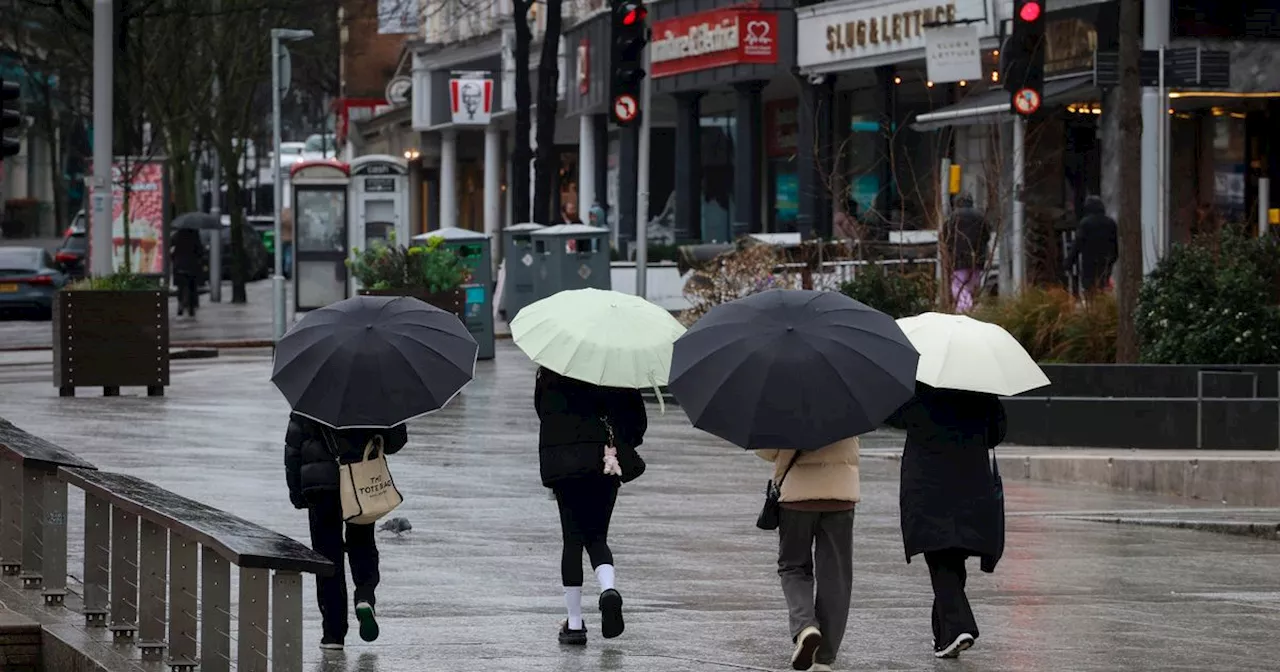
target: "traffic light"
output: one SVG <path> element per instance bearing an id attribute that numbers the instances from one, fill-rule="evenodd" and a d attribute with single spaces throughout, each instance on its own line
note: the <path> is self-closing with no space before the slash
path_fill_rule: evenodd
<path id="1" fill-rule="evenodd" d="M 643 68 L 643 50 L 648 41 L 647 10 L 641 0 L 613 0 L 612 19 L 610 98 L 613 119 L 620 126 L 627 126 L 638 118 L 642 83 L 646 74 Z"/>
<path id="2" fill-rule="evenodd" d="M 0 79 L 0 159 L 17 155 L 21 148 L 19 135 L 23 124 L 20 103 L 21 90 L 17 82 Z"/>
<path id="3" fill-rule="evenodd" d="M 1011 33 L 1005 44 L 1001 54 L 1001 75 L 1004 88 L 1012 94 L 1011 99 L 1014 111 L 1025 116 L 1031 115 L 1040 109 L 1043 95 L 1045 52 L 1044 47 L 1045 26 L 1044 11 L 1044 0 L 1014 0 L 1014 9 Z"/>

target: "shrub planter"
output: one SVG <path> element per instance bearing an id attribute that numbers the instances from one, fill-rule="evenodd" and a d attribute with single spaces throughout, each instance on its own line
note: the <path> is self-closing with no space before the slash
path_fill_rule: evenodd
<path id="1" fill-rule="evenodd" d="M 414 298 L 451 313 L 463 320 L 465 307 L 465 290 L 460 287 L 450 291 L 432 293 L 409 290 L 360 290 L 358 294 L 368 296 L 406 296 Z"/>
<path id="2" fill-rule="evenodd" d="M 166 292 L 145 290 L 129 291 L 63 290 L 55 296 L 52 325 L 53 335 L 54 385 L 59 388 L 60 397 L 74 396 L 76 387 L 102 387 L 104 396 L 117 396 L 121 387 L 130 386 L 146 387 L 148 396 L 162 396 L 170 377 L 168 298 Z"/>

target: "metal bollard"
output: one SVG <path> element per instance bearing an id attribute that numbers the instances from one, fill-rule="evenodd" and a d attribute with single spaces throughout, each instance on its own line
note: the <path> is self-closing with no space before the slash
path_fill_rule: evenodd
<path id="1" fill-rule="evenodd" d="M 172 672 L 194 672 L 197 664 L 197 638 L 198 544 L 173 533 L 170 539 L 169 564 L 169 608 L 168 639 L 170 656 L 168 664 Z"/>
<path id="2" fill-rule="evenodd" d="M 153 522 L 143 519 L 141 523 L 139 569 L 139 603 L 138 644 L 144 661 L 158 661 L 163 659 L 165 648 L 167 568 L 166 564 L 168 549 L 168 530 Z"/>
<path id="3" fill-rule="evenodd" d="M 240 585 L 237 672 L 268 672 L 269 582 L 270 570 L 262 569 L 240 568 Z"/>
<path id="4" fill-rule="evenodd" d="M 85 508 L 83 590 L 84 615 L 88 627 L 106 627 L 109 603 L 109 581 L 111 508 L 108 503 L 87 492 L 85 492 Z"/>
<path id="5" fill-rule="evenodd" d="M 45 473 L 43 477 L 44 485 L 44 514 L 42 522 L 43 584 L 42 596 L 46 605 L 51 606 L 63 604 L 67 591 L 67 485 L 54 473 Z"/>
<path id="6" fill-rule="evenodd" d="M 230 567 L 226 560 L 207 548 L 202 548 L 201 613 L 200 672 L 230 672 Z"/>
<path id="7" fill-rule="evenodd" d="M 23 517 L 23 482 L 21 465 L 18 461 L 4 460 L 0 462 L 0 571 L 5 576 L 18 576 L 21 570 L 23 553 L 22 521 Z"/>
<path id="8" fill-rule="evenodd" d="M 133 639 L 137 629 L 138 609 L 138 517 L 113 505 L 112 512 L 110 586 L 110 629 L 115 641 L 127 641 Z"/>
<path id="9" fill-rule="evenodd" d="M 302 580 L 299 572 L 276 571 L 273 578 L 272 609 L 272 672 L 302 672 Z"/>

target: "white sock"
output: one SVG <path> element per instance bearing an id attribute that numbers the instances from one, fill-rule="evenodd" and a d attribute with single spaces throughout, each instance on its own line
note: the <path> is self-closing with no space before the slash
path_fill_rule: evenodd
<path id="1" fill-rule="evenodd" d="M 603 564 L 595 568 L 595 572 L 600 586 L 601 593 L 614 588 L 615 576 L 615 570 L 613 565 L 609 564 Z"/>
<path id="2" fill-rule="evenodd" d="M 582 587 L 564 587 L 565 602 L 568 616 L 568 627 L 572 630 L 581 630 L 583 626 L 582 605 L 581 607 Z"/>

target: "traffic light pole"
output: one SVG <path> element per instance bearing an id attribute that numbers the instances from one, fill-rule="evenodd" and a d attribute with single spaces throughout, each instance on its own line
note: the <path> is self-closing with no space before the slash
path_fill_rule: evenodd
<path id="1" fill-rule="evenodd" d="M 1023 196 L 1025 181 L 1025 135 L 1026 121 L 1022 115 L 1015 114 L 1012 122 L 1013 132 L 1012 170 L 1013 194 L 1010 248 L 1011 252 L 1012 290 L 1015 295 L 1021 293 L 1025 280 L 1025 205 Z"/>
<path id="2" fill-rule="evenodd" d="M 104 276 L 112 273 L 112 225 L 113 109 L 114 8 L 112 0 L 94 0 L 93 31 L 93 164 L 91 216 L 88 234 L 90 244 L 89 273 L 94 276 Z"/>
<path id="3" fill-rule="evenodd" d="M 651 117 L 649 113 L 651 98 L 651 78 L 646 76 L 642 84 L 640 128 L 637 151 L 637 217 L 636 236 L 637 244 L 635 256 L 636 270 L 636 295 L 642 298 L 647 298 L 647 232 L 649 215 L 650 165 L 650 139 Z M 650 69 L 649 64 L 650 49 L 646 48 L 644 66 L 646 73 Z"/>

